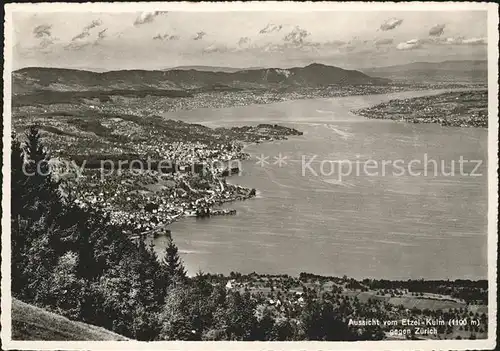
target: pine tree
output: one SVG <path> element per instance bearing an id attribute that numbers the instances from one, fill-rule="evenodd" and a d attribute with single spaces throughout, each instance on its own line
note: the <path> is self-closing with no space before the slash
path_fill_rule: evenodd
<path id="1" fill-rule="evenodd" d="M 14 132 L 12 136 L 11 151 L 11 196 L 11 214 L 18 214 L 20 210 L 23 198 L 25 188 L 26 178 L 23 171 L 24 159 L 24 153 L 19 141 L 18 142 L 17 138 Z"/>
<path id="2" fill-rule="evenodd" d="M 28 156 L 31 162 L 28 168 L 30 172 L 35 172 L 38 164 L 40 164 L 41 172 L 38 173 L 46 173 L 48 170 L 48 164 L 40 162 L 48 159 L 48 155 L 43 146 L 41 142 L 41 135 L 37 127 L 31 125 L 25 132 L 26 141 L 24 149 Z"/>
<path id="3" fill-rule="evenodd" d="M 61 213 L 62 205 L 61 197 L 59 191 L 59 183 L 52 179 L 49 163 L 50 159 L 49 155 L 45 150 L 41 140 L 41 135 L 39 131 L 36 127 L 32 126 L 25 132 L 26 141 L 24 147 L 24 151 L 27 163 L 24 170 L 27 176 L 27 182 L 31 198 L 33 202 L 31 205 L 34 212 L 38 212 L 42 211 L 46 213 L 49 221 Z"/>
<path id="4" fill-rule="evenodd" d="M 160 264 L 154 251 L 142 242 L 137 246 L 123 234 L 123 227 L 110 224 L 109 217 L 95 210 L 83 210 L 76 206 L 60 201 L 59 184 L 52 179 L 49 170 L 50 157 L 43 147 L 40 134 L 36 128 L 30 128 L 26 133 L 26 142 L 23 149 L 14 137 L 11 157 L 12 169 L 12 289 L 15 296 L 29 303 L 34 303 L 73 318 L 81 318 L 85 321 L 108 328 L 135 339 L 150 340 L 157 338 L 160 332 L 159 313 L 165 300 L 164 270 L 175 281 L 186 279 L 186 273 L 179 257 L 177 247 L 171 243 L 167 249 L 165 264 Z M 193 337 L 191 321 L 187 321 L 189 336 Z M 175 320 L 174 330 L 178 330 L 177 326 L 182 320 Z M 179 285 L 180 291 L 188 287 Z"/>
<path id="5" fill-rule="evenodd" d="M 26 232 L 23 227 L 23 219 L 21 213 L 26 199 L 25 194 L 25 186 L 26 178 L 23 173 L 22 169 L 24 162 L 24 154 L 20 144 L 13 133 L 11 148 L 11 233 L 12 253 L 11 257 L 12 277 L 12 291 L 15 293 L 19 292 L 26 283 L 22 277 L 22 270 L 27 241 L 25 236 Z"/>
<path id="6" fill-rule="evenodd" d="M 27 178 L 23 172 L 24 160 L 24 153 L 19 141 L 17 139 L 15 134 L 12 135 L 11 152 L 11 214 L 12 234 L 13 246 L 17 243 L 23 246 L 24 242 L 23 238 L 18 238 L 19 230 L 21 223 L 21 216 L 26 204 L 27 186 L 26 188 Z"/>
<path id="7" fill-rule="evenodd" d="M 172 239 L 170 239 L 167 246 L 165 250 L 165 254 L 162 263 L 162 267 L 164 272 L 165 278 L 169 285 L 173 283 L 181 283 L 185 281 L 186 277 L 186 272 L 182 261 L 178 253 L 178 248 L 174 243 Z"/>

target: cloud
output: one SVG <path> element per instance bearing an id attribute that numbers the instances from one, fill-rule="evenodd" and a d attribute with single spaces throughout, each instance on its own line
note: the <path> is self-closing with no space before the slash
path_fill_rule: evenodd
<path id="1" fill-rule="evenodd" d="M 269 43 L 260 48 L 260 49 L 265 52 L 283 52 L 284 48 L 285 48 L 284 45 L 280 45 L 271 43 Z"/>
<path id="2" fill-rule="evenodd" d="M 316 42 L 312 42 L 304 41 L 301 45 L 297 45 L 293 42 L 286 41 L 281 43 L 267 43 L 258 46 L 254 44 L 246 49 L 252 50 L 254 52 L 279 53 L 283 54 L 288 53 L 296 52 L 307 53 L 317 53 L 319 48 L 324 44 Z"/>
<path id="3" fill-rule="evenodd" d="M 338 48 L 347 45 L 347 42 L 340 40 L 331 40 L 333 41 L 329 41 L 323 44 L 325 47 L 336 48 Z"/>
<path id="4" fill-rule="evenodd" d="M 347 42 L 344 43 L 344 45 L 339 45 L 338 47 L 341 51 L 350 52 L 355 51 L 361 49 L 366 49 L 367 44 L 371 43 L 370 42 L 369 40 L 362 40 L 358 38 L 360 37 L 354 36 L 352 39 Z"/>
<path id="5" fill-rule="evenodd" d="M 284 41 L 292 44 L 296 46 L 299 46 L 303 44 L 306 37 L 310 36 L 310 34 L 307 30 L 303 29 L 298 26 L 297 25 L 294 29 L 283 38 Z"/>
<path id="6" fill-rule="evenodd" d="M 134 22 L 134 26 L 139 26 L 144 24 L 153 22 L 157 16 L 162 15 L 168 13 L 168 11 L 155 11 L 151 12 L 143 12 L 136 18 Z"/>
<path id="7" fill-rule="evenodd" d="M 374 44 L 377 46 L 381 46 L 388 45 L 392 44 L 394 40 L 391 38 L 383 38 L 375 41 Z"/>
<path id="8" fill-rule="evenodd" d="M 411 50 L 420 48 L 422 46 L 421 42 L 417 39 L 413 39 L 405 42 L 400 43 L 395 47 L 399 50 Z"/>
<path id="9" fill-rule="evenodd" d="M 468 39 L 463 39 L 461 42 L 462 45 L 487 45 L 487 43 L 486 38 L 470 38 Z"/>
<path id="10" fill-rule="evenodd" d="M 107 31 L 107 28 L 103 30 L 98 33 L 98 39 L 104 39 L 106 36 L 105 32 Z"/>
<path id="11" fill-rule="evenodd" d="M 349 52 L 364 47 L 362 46 L 367 44 L 360 40 L 354 38 L 348 42 L 341 40 L 333 40 L 324 42 L 306 41 L 305 38 L 309 37 L 310 33 L 303 29 L 297 29 L 295 29 L 290 33 L 286 35 L 290 37 L 280 43 L 267 43 L 263 45 L 253 45 L 245 49 L 251 50 L 255 52 L 278 53 L 284 54 L 287 53 L 320 54 L 331 50 Z"/>
<path id="12" fill-rule="evenodd" d="M 427 38 L 423 38 L 418 40 L 419 43 L 423 45 L 424 44 L 438 45 L 445 44 L 446 42 L 446 40 L 441 38 L 434 37 L 431 37 Z"/>
<path id="13" fill-rule="evenodd" d="M 179 36 L 175 35 L 170 35 L 167 33 L 163 34 L 157 34 L 154 38 L 153 36 L 153 40 L 163 40 L 167 41 L 172 40 L 178 40 L 179 38 Z"/>
<path id="14" fill-rule="evenodd" d="M 72 41 L 80 40 L 90 36 L 90 30 L 97 27 L 102 25 L 102 21 L 99 19 L 95 20 L 94 20 L 82 29 L 82 32 L 73 37 L 71 40 Z"/>
<path id="15" fill-rule="evenodd" d="M 46 49 L 60 39 L 52 36 L 52 25 L 47 24 L 43 24 L 38 26 L 33 29 L 33 34 L 35 38 L 39 40 L 37 45 L 32 48 L 33 50 L 38 51 L 45 53 L 51 51 Z"/>
<path id="16" fill-rule="evenodd" d="M 101 44 L 99 43 L 107 37 L 107 35 L 105 34 L 108 29 L 106 27 L 105 29 L 98 32 L 97 37 L 93 43 L 92 44 L 93 46 L 97 46 Z"/>
<path id="17" fill-rule="evenodd" d="M 51 35 L 51 33 L 52 25 L 44 24 L 38 26 L 33 29 L 33 33 L 36 39 L 37 38 L 50 37 Z"/>
<path id="18" fill-rule="evenodd" d="M 90 24 L 84 27 L 83 31 L 89 31 L 89 30 L 102 25 L 102 21 L 99 19 L 95 20 L 93 20 Z"/>
<path id="19" fill-rule="evenodd" d="M 401 25 L 403 21 L 402 19 L 392 18 L 391 18 L 387 20 L 378 28 L 383 31 L 387 31 L 392 30 Z"/>
<path id="20" fill-rule="evenodd" d="M 55 40 L 52 38 L 44 38 L 40 41 L 39 48 L 41 49 L 45 49 L 54 43 Z"/>
<path id="21" fill-rule="evenodd" d="M 423 44 L 440 45 L 465 45 L 463 46 L 487 45 L 487 41 L 486 38 L 478 38 L 474 37 L 470 38 L 466 38 L 462 36 L 457 37 L 439 38 L 436 37 L 432 38 L 425 38 L 418 41 Z"/>
<path id="22" fill-rule="evenodd" d="M 192 39 L 195 40 L 199 40 L 203 38 L 206 34 L 205 32 L 201 31 L 199 32 L 198 32 L 196 36 Z"/>
<path id="23" fill-rule="evenodd" d="M 447 37 L 449 38 L 435 40 L 434 44 L 442 44 L 453 45 L 455 44 L 460 45 L 465 38 L 463 37 Z"/>
<path id="24" fill-rule="evenodd" d="M 91 45 L 92 43 L 89 41 L 85 42 L 71 42 L 63 48 L 66 50 L 80 50 Z"/>
<path id="25" fill-rule="evenodd" d="M 342 47 L 341 48 L 342 51 L 345 51 L 350 52 L 355 51 L 358 47 L 359 46 L 353 43 L 348 43 L 348 44 Z"/>
<path id="26" fill-rule="evenodd" d="M 75 36 L 71 39 L 71 41 L 80 40 L 84 38 L 89 36 L 91 34 L 87 31 L 84 31 L 79 34 Z"/>
<path id="27" fill-rule="evenodd" d="M 434 26 L 429 30 L 429 36 L 441 36 L 444 32 L 445 24 L 438 24 Z"/>
<path id="28" fill-rule="evenodd" d="M 92 29 L 96 28 L 102 25 L 104 23 L 99 19 L 98 19 L 91 22 L 83 28 L 81 33 L 78 34 L 71 39 L 71 42 L 64 47 L 65 50 L 80 50 L 89 46 L 95 46 L 99 45 L 101 41 L 107 37 L 106 33 L 108 28 L 95 32 L 96 34 L 91 33 Z M 89 40 L 82 40 L 91 36 L 93 34 L 94 38 Z"/>
<path id="29" fill-rule="evenodd" d="M 267 26 L 259 31 L 259 34 L 265 34 L 275 32 L 279 32 L 283 27 L 283 25 L 278 25 L 270 23 Z"/>
<path id="30" fill-rule="evenodd" d="M 419 39 L 414 39 L 404 42 L 398 44 L 396 48 L 399 50 L 409 50 L 421 48 L 425 45 L 430 45 L 437 46 L 441 45 L 460 46 L 474 46 L 487 45 L 486 38 L 466 38 L 462 36 L 457 37 L 451 37 L 445 38 L 435 37 L 431 37 Z"/>
<path id="31" fill-rule="evenodd" d="M 210 53 L 225 53 L 231 50 L 225 45 L 221 44 L 213 44 L 209 46 L 205 48 L 204 48 L 202 52 L 205 54 Z"/>
<path id="32" fill-rule="evenodd" d="M 248 37 L 241 37 L 238 41 L 238 45 L 241 46 L 243 46 L 249 44 L 251 41 L 252 40 Z"/>

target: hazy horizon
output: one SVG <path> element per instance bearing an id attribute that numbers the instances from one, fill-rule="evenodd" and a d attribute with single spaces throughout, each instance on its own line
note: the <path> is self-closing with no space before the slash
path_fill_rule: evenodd
<path id="1" fill-rule="evenodd" d="M 70 67 L 48 66 L 27 66 L 18 68 L 13 71 L 15 71 L 27 68 L 43 68 L 66 69 L 70 69 L 100 73 L 105 72 L 127 70 L 143 70 L 147 71 L 164 70 L 184 69 L 189 67 L 210 68 L 218 68 L 236 70 L 247 70 L 270 69 L 276 68 L 277 69 L 281 69 L 302 68 L 312 64 L 323 64 L 329 66 L 333 66 L 345 69 L 364 70 L 397 66 L 401 66 L 422 63 L 433 63 L 458 62 L 474 62 L 481 61 L 488 62 L 485 58 L 484 60 L 456 60 L 434 61 L 414 61 L 403 64 L 382 66 L 373 66 L 354 68 L 348 68 L 338 65 L 334 65 L 318 62 L 313 62 L 299 66 L 294 66 L 286 67 L 282 66 L 278 67 L 257 67 L 253 66 L 249 67 L 235 67 L 229 66 L 207 65 L 200 64 L 184 65 L 154 69 L 134 68 L 126 68 L 122 69 L 118 68 L 114 69 L 112 68 L 108 69 L 100 68 L 88 68 Z"/>

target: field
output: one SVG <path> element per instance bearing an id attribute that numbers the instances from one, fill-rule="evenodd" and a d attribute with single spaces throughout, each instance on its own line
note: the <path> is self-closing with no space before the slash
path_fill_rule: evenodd
<path id="1" fill-rule="evenodd" d="M 426 335 L 417 335 L 415 326 L 404 327 L 411 330 L 410 338 L 425 339 L 487 338 L 487 318 L 486 281 L 479 281 L 469 284 L 465 281 L 434 281 L 412 280 L 404 281 L 370 280 L 357 281 L 347 277 L 326 277 L 303 273 L 297 278 L 284 275 L 260 275 L 255 273 L 247 275 L 235 273 L 228 276 L 229 280 L 220 276 L 212 276 L 212 281 L 228 281 L 227 289 L 251 293 L 261 304 L 269 306 L 277 314 L 295 315 L 312 300 L 321 301 L 330 301 L 338 308 L 345 323 L 351 320 L 366 320 L 376 318 L 382 325 L 385 320 L 398 322 L 397 328 L 403 328 L 402 320 L 423 321 L 421 322 L 443 320 L 447 325 L 436 326 L 436 334 Z M 385 334 L 384 339 L 398 338 L 389 332 L 396 327 L 380 325 L 376 330 Z M 468 325 L 460 326 L 448 325 L 450 320 L 464 320 Z M 362 326 L 350 326 L 356 332 L 367 332 Z M 461 291 L 468 285 L 467 292 Z"/>

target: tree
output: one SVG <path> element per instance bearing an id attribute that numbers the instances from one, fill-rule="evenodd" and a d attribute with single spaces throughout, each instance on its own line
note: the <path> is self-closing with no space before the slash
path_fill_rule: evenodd
<path id="1" fill-rule="evenodd" d="M 307 303 L 301 316 L 301 323 L 303 327 L 306 338 L 310 340 L 339 341 L 345 341 L 354 340 L 354 335 L 349 330 L 347 324 L 340 320 L 339 315 L 334 309 L 332 304 L 329 302 L 313 300 L 311 298 Z"/>
<path id="2" fill-rule="evenodd" d="M 296 334 L 295 325 L 292 324 L 288 318 L 277 318 L 274 323 L 273 330 L 273 335 L 275 336 L 275 340 L 284 341 L 290 341 L 294 340 L 295 332 Z"/>
<path id="3" fill-rule="evenodd" d="M 17 216 L 21 213 L 25 199 L 26 185 L 26 176 L 23 171 L 24 159 L 24 152 L 15 134 L 12 135 L 11 152 L 11 213 L 12 217 Z M 15 228 L 11 228 L 14 230 Z"/>
<path id="4" fill-rule="evenodd" d="M 262 306 L 258 306 L 259 314 L 257 326 L 255 333 L 255 340 L 264 341 L 274 340 L 278 340 L 278 335 L 275 334 L 275 322 L 272 311 L 269 307 L 264 306 L 260 305 Z"/>
<path id="5" fill-rule="evenodd" d="M 49 158 L 42 147 L 40 134 L 37 129 L 33 127 L 26 131 L 26 141 L 23 148 L 14 135 L 12 141 L 11 165 L 12 185 L 11 199 L 12 249 L 12 288 L 14 294 L 25 299 L 42 304 L 50 304 L 53 299 L 50 295 L 50 278 L 59 258 L 64 252 L 61 246 L 61 236 L 63 232 L 54 220 L 61 215 L 61 206 L 60 195 L 56 184 L 50 176 L 48 165 Z M 36 164 L 40 165 L 38 173 Z"/>
<path id="6" fill-rule="evenodd" d="M 37 127 L 31 125 L 25 132 L 26 142 L 24 148 L 24 150 L 28 158 L 28 164 L 26 167 L 27 172 L 31 173 L 35 176 L 42 178 L 46 177 L 49 172 L 49 165 L 48 163 L 49 159 L 48 154 L 45 150 L 42 144 L 41 139 L 41 135 Z"/>
<path id="7" fill-rule="evenodd" d="M 94 210 L 84 210 L 68 202 L 61 201 L 58 183 L 50 176 L 49 157 L 42 145 L 40 135 L 34 127 L 25 132 L 27 140 L 23 150 L 17 140 L 13 139 L 11 159 L 12 163 L 12 285 L 13 295 L 25 301 L 70 317 L 107 328 L 129 337 L 141 340 L 153 340 L 160 335 L 159 312 L 164 303 L 166 290 L 162 288 L 164 280 L 156 254 L 141 241 L 137 246 L 123 234 L 123 228 L 110 223 L 109 216 Z M 181 276 L 179 264 L 175 272 Z M 24 165 L 27 173 L 23 173 Z"/>
<path id="8" fill-rule="evenodd" d="M 193 327 L 190 318 L 188 310 L 189 302 L 189 290 L 184 286 L 175 286 L 170 289 L 166 299 L 160 319 L 162 327 L 160 334 L 160 339 L 165 340 L 196 340 L 202 337 L 196 334 L 196 332 Z"/>
<path id="9" fill-rule="evenodd" d="M 28 242 L 26 235 L 28 234 L 28 226 L 22 217 L 22 211 L 26 202 L 26 177 L 22 170 L 24 162 L 24 153 L 19 142 L 13 133 L 11 147 L 11 242 L 12 252 L 11 256 L 12 278 L 12 291 L 15 293 L 19 292 L 26 283 L 23 279 L 22 273 L 24 258 Z"/>
<path id="10" fill-rule="evenodd" d="M 72 319 L 81 319 L 81 296 L 84 289 L 85 282 L 76 276 L 76 269 L 78 258 L 76 253 L 69 251 L 67 253 L 60 257 L 57 265 L 51 277 L 50 292 L 55 301 L 55 306 L 52 307 L 57 309 L 57 312 Z"/>
<path id="11" fill-rule="evenodd" d="M 310 340 L 321 340 L 324 335 L 320 321 L 321 317 L 321 311 L 319 303 L 307 297 L 306 303 L 300 317 L 300 323 L 303 329 L 304 336 Z"/>
<path id="12" fill-rule="evenodd" d="M 45 150 L 41 141 L 41 135 L 36 127 L 32 126 L 25 132 L 26 141 L 24 147 L 24 151 L 26 162 L 24 169 L 28 184 L 29 198 L 31 198 L 31 215 L 44 211 L 47 215 L 47 220 L 50 222 L 59 215 L 62 209 L 62 205 L 61 196 L 59 190 L 59 183 L 52 178 L 50 166 L 50 156 Z"/>
<path id="13" fill-rule="evenodd" d="M 186 272 L 181 259 L 178 253 L 178 249 L 174 242 L 170 239 L 166 248 L 164 257 L 162 261 L 162 266 L 164 274 L 165 279 L 168 283 L 168 285 L 185 282 L 186 276 Z"/>
<path id="14" fill-rule="evenodd" d="M 227 301 L 228 301 L 225 317 L 226 330 L 229 340 L 253 340 L 257 324 L 257 320 L 255 314 L 255 304 L 249 293 L 245 293 L 243 296 L 237 291 L 236 291 L 229 294 Z"/>
<path id="15" fill-rule="evenodd" d="M 50 294 L 51 284 L 51 276 L 57 264 L 59 258 L 54 247 L 54 242 L 53 238 L 57 236 L 58 229 L 53 226 L 49 226 L 46 222 L 46 218 L 43 216 L 29 228 L 32 239 L 23 254 L 20 272 L 22 276 L 22 281 L 27 284 L 21 287 L 19 292 L 23 299 L 37 303 L 41 305 L 53 305 L 56 299 Z"/>

